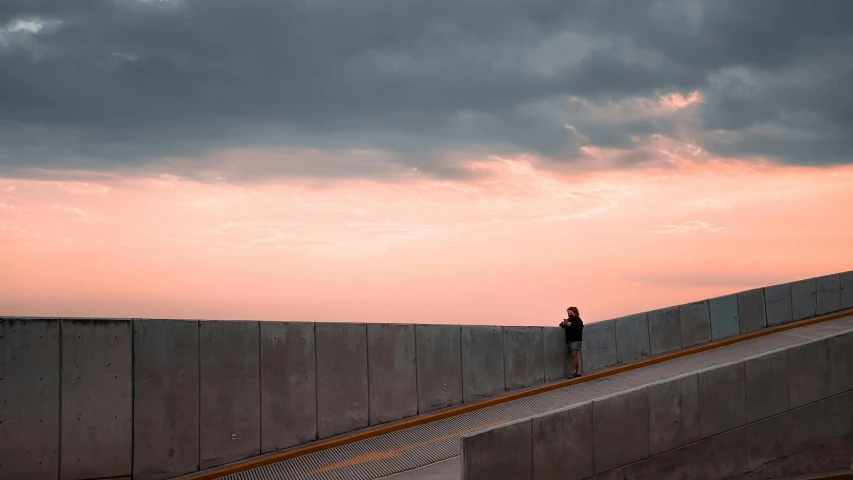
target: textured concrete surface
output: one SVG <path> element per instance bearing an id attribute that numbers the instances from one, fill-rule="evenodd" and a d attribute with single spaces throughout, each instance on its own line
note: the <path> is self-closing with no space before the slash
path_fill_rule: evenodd
<path id="1" fill-rule="evenodd" d="M 582 347 L 583 372 L 586 373 L 597 371 L 616 364 L 617 362 L 617 355 L 615 329 L 615 321 L 611 320 L 607 321 L 591 323 L 585 326 Z"/>
<path id="2" fill-rule="evenodd" d="M 830 372 L 829 382 L 830 394 L 833 395 L 846 391 L 853 390 L 853 333 L 846 334 L 828 339 L 828 349 Z"/>
<path id="3" fill-rule="evenodd" d="M 459 480 L 461 473 L 461 456 L 456 456 L 449 459 L 445 460 L 423 467 L 388 476 L 380 477 L 383 480 Z"/>
<path id="4" fill-rule="evenodd" d="M 365 324 L 331 323 L 316 323 L 315 328 L 317 383 L 317 407 L 318 437 L 322 439 L 369 426 L 369 403 L 367 333 Z"/>
<path id="5" fill-rule="evenodd" d="M 743 362 L 738 363 L 699 373 L 700 432 L 703 439 L 744 425 L 746 421 L 745 396 L 745 371 Z"/>
<path id="6" fill-rule="evenodd" d="M 260 322 L 261 413 L 261 449 L 263 453 L 271 452 L 300 444 L 317 439 L 316 404 L 317 406 L 314 324 L 297 322 Z"/>
<path id="7" fill-rule="evenodd" d="M 776 326 L 792 322 L 793 317 L 792 304 L 792 293 L 791 284 L 784 284 L 764 288 L 766 315 L 766 322 L 768 327 Z"/>
<path id="8" fill-rule="evenodd" d="M 571 370 L 570 360 L 568 347 L 565 341 L 565 333 L 561 327 L 543 327 L 543 339 L 545 370 L 545 381 L 548 382 L 567 378 L 568 374 Z"/>
<path id="9" fill-rule="evenodd" d="M 532 480 L 531 422 L 530 418 L 507 424 L 500 427 L 480 431 L 475 435 L 462 437 L 462 480 L 508 479 L 521 480 Z"/>
<path id="10" fill-rule="evenodd" d="M 791 284 L 792 296 L 792 317 L 793 321 L 797 321 L 815 316 L 816 312 L 816 283 L 815 279 L 808 279 L 795 282 Z"/>
<path id="11" fill-rule="evenodd" d="M 418 412 L 422 414 L 462 403 L 461 327 L 452 325 L 416 325 L 417 356 Z"/>
<path id="12" fill-rule="evenodd" d="M 816 314 L 823 315 L 841 310 L 841 290 L 840 275 L 835 274 L 816 278 L 817 299 Z"/>
<path id="13" fill-rule="evenodd" d="M 201 321 L 199 326 L 200 398 L 200 463 L 202 470 L 260 454 L 260 386 L 259 323 L 234 321 Z"/>
<path id="14" fill-rule="evenodd" d="M 648 319 L 650 343 L 650 350 L 652 355 L 656 355 L 676 351 L 681 348 L 681 327 L 679 313 L 679 306 L 656 310 L 648 313 Z"/>
<path id="15" fill-rule="evenodd" d="M 415 329 L 414 325 L 396 324 L 367 324 L 369 386 L 369 425 L 385 423 L 416 415 L 417 409 L 416 356 Z"/>
<path id="16" fill-rule="evenodd" d="M 698 378 L 696 374 L 653 385 L 648 387 L 649 403 L 649 449 L 652 456 L 696 441 L 700 439 L 699 420 L 699 409 Z"/>
<path id="17" fill-rule="evenodd" d="M 58 478 L 59 447 L 60 359 L 60 321 L 55 319 L 0 319 L 0 478 L 7 479 L 36 480 Z"/>
<path id="18" fill-rule="evenodd" d="M 461 326 L 461 343 L 463 390 L 463 402 L 469 402 L 500 395 L 505 391 L 503 340 L 502 328 L 498 326 Z"/>
<path id="19" fill-rule="evenodd" d="M 736 336 L 740 334 L 740 325 L 738 299 L 738 295 L 729 295 L 709 300 L 711 328 L 711 337 L 714 341 Z"/>
<path id="20" fill-rule="evenodd" d="M 542 327 L 503 327 L 503 344 L 506 390 L 516 390 L 544 383 L 544 355 Z"/>
<path id="21" fill-rule="evenodd" d="M 61 478 L 99 478 L 131 475 L 132 470 L 132 326 L 130 320 L 64 320 L 62 328 L 61 474 Z"/>
<path id="22" fill-rule="evenodd" d="M 789 393 L 790 407 L 795 408 L 828 397 L 829 391 L 828 340 L 824 340 L 788 349 Z"/>
<path id="23" fill-rule="evenodd" d="M 651 352 L 649 334 L 648 318 L 646 313 L 643 313 L 615 319 L 615 323 L 617 359 L 618 363 L 630 363 L 650 356 Z"/>
<path id="24" fill-rule="evenodd" d="M 754 422 L 787 411 L 790 407 L 789 390 L 788 352 L 785 350 L 745 361 L 746 422 Z"/>
<path id="25" fill-rule="evenodd" d="M 586 403 L 531 418 L 532 440 L 532 462 L 533 480 L 580 480 L 593 475 L 594 471 L 593 443 L 589 440 L 593 438 L 593 403 Z"/>
<path id="26" fill-rule="evenodd" d="M 767 326 L 765 307 L 764 289 L 759 288 L 743 292 L 737 293 L 738 303 L 738 311 L 740 323 L 740 333 L 747 333 L 763 329 Z"/>
<path id="27" fill-rule="evenodd" d="M 849 309 L 853 308 L 853 271 L 849 272 L 839 274 L 841 291 L 841 309 Z"/>
<path id="28" fill-rule="evenodd" d="M 680 313 L 682 333 L 682 347 L 685 348 L 709 342 L 711 338 L 710 311 L 709 303 L 706 301 L 688 303 L 680 306 Z"/>
<path id="29" fill-rule="evenodd" d="M 134 320 L 133 389 L 133 476 L 137 479 L 161 479 L 196 471 L 199 467 L 199 350 L 198 321 L 157 320 Z"/>
<path id="30" fill-rule="evenodd" d="M 595 473 L 600 473 L 649 457 L 649 397 L 647 389 L 644 388 L 593 402 L 594 416 L 594 457 Z"/>

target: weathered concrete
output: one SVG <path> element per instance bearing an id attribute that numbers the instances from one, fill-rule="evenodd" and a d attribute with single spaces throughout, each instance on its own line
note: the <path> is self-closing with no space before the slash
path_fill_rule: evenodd
<path id="1" fill-rule="evenodd" d="M 62 326 L 61 475 L 62 479 L 77 479 L 127 476 L 132 473 L 132 326 L 130 320 L 64 320 Z"/>
<path id="2" fill-rule="evenodd" d="M 650 356 L 651 352 L 649 334 L 648 320 L 646 312 L 616 319 L 615 324 L 617 359 L 618 363 L 630 363 Z"/>
<path id="3" fill-rule="evenodd" d="M 649 399 L 648 390 L 644 388 L 593 402 L 594 416 L 594 454 L 595 474 L 600 473 L 649 457 Z"/>
<path id="4" fill-rule="evenodd" d="M 315 334 L 317 365 L 317 407 L 318 437 L 322 439 L 369 426 L 368 360 L 366 324 L 328 323 L 316 323 Z"/>
<path id="5" fill-rule="evenodd" d="M 239 321 L 201 321 L 199 325 L 200 389 L 200 469 L 206 469 L 260 454 L 260 384 L 259 323 Z"/>
<path id="6" fill-rule="evenodd" d="M 315 440 L 317 436 L 316 405 L 317 405 L 314 324 L 302 322 L 260 322 L 261 414 L 261 452 L 266 453 L 298 445 Z"/>
<path id="7" fill-rule="evenodd" d="M 796 321 L 814 317 L 816 313 L 816 284 L 815 279 L 808 279 L 795 282 L 791 284 L 792 296 L 792 320 Z"/>
<path id="8" fill-rule="evenodd" d="M 711 339 L 714 341 L 736 336 L 740 334 L 740 325 L 738 299 L 738 295 L 735 294 L 716 298 L 709 300 L 711 331 Z"/>
<path id="9" fill-rule="evenodd" d="M 653 311 L 648 313 L 648 319 L 650 343 L 650 350 L 652 355 L 663 354 L 679 350 L 681 347 L 681 329 L 679 313 L 679 307 L 671 307 Z"/>
<path id="10" fill-rule="evenodd" d="M 648 386 L 649 404 L 649 449 L 652 456 L 696 441 L 700 439 L 699 420 L 699 409 L 698 378 L 695 374 L 686 377 Z"/>
<path id="11" fill-rule="evenodd" d="M 134 320 L 133 389 L 133 475 L 135 479 L 159 479 L 172 477 L 196 471 L 199 467 L 199 348 L 198 321 L 152 320 Z"/>
<path id="12" fill-rule="evenodd" d="M 833 395 L 848 391 L 853 390 L 853 333 L 848 333 L 843 335 L 829 338 L 828 344 L 829 367 L 830 371 L 829 382 L 830 394 Z"/>
<path id="13" fill-rule="evenodd" d="M 793 317 L 792 304 L 792 293 L 791 284 L 784 284 L 764 288 L 766 316 L 766 322 L 768 327 L 776 326 L 792 322 Z"/>
<path id="14" fill-rule="evenodd" d="M 853 271 L 849 272 L 846 272 L 839 275 L 841 291 L 841 309 L 849 309 L 853 308 Z"/>
<path id="15" fill-rule="evenodd" d="M 0 478 L 28 480 L 58 479 L 59 446 L 60 360 L 60 321 L 55 319 L 0 319 Z"/>
<path id="16" fill-rule="evenodd" d="M 417 415 L 416 347 L 414 324 L 368 324 L 367 329 L 369 383 L 369 424 L 375 425 Z"/>
<path id="17" fill-rule="evenodd" d="M 593 403 L 586 403 L 531 418 L 533 462 L 532 460 L 533 480 L 581 480 L 594 474 L 593 458 L 594 453 L 592 441 L 593 435 Z"/>
<path id="18" fill-rule="evenodd" d="M 568 347 L 566 343 L 564 330 L 560 327 L 543 327 L 543 338 L 545 370 L 545 381 L 548 382 L 567 378 L 568 373 L 571 371 L 571 367 Z"/>
<path id="19" fill-rule="evenodd" d="M 828 341 L 813 342 L 788 349 L 788 360 L 790 408 L 794 408 L 823 399 L 829 396 Z"/>
<path id="20" fill-rule="evenodd" d="M 759 288 L 743 292 L 737 293 L 738 303 L 738 311 L 740 323 L 740 333 L 747 333 L 763 329 L 767 326 L 765 307 L 764 289 Z"/>
<path id="21" fill-rule="evenodd" d="M 754 422 L 786 411 L 790 408 L 789 389 L 788 352 L 785 350 L 745 361 L 746 422 Z"/>
<path id="22" fill-rule="evenodd" d="M 840 275 L 836 274 L 816 278 L 817 300 L 816 315 L 823 315 L 841 310 L 841 290 Z"/>
<path id="23" fill-rule="evenodd" d="M 462 357 L 463 401 L 470 402 L 499 395 L 505 391 L 503 340 L 502 328 L 498 326 L 461 326 Z"/>
<path id="24" fill-rule="evenodd" d="M 544 383 L 544 353 L 542 327 L 503 327 L 503 345 L 506 389 L 510 391 L 529 387 L 535 385 Z"/>
<path id="25" fill-rule="evenodd" d="M 462 480 L 512 479 L 516 480 L 532 480 L 531 419 L 526 419 L 467 435 L 462 437 Z"/>
<path id="26" fill-rule="evenodd" d="M 611 320 L 607 321 L 591 323 L 586 325 L 584 329 L 582 347 L 582 366 L 583 372 L 587 373 L 597 371 L 616 364 L 617 362 L 617 355 L 615 325 L 615 321 Z"/>
<path id="27" fill-rule="evenodd" d="M 708 301 L 703 301 L 682 305 L 680 307 L 680 311 L 682 334 L 682 347 L 684 348 L 708 342 L 711 340 L 710 309 Z"/>
<path id="28" fill-rule="evenodd" d="M 746 421 L 745 378 L 744 362 L 734 364 L 699 373 L 700 432 L 703 439 L 744 425 Z"/>
<path id="29" fill-rule="evenodd" d="M 417 358 L 418 412 L 422 414 L 462 403 L 461 347 L 460 343 L 461 331 L 460 326 L 448 325 L 416 325 Z"/>

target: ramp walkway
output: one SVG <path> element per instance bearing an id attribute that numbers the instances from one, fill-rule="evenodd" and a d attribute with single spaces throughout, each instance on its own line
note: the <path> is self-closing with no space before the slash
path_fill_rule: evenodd
<path id="1" fill-rule="evenodd" d="M 462 435 L 501 424 L 602 398 L 661 381 L 793 346 L 853 331 L 853 310 L 834 314 L 777 327 L 621 366 L 555 384 L 542 386 L 502 398 L 451 410 L 426 423 L 402 422 L 400 429 L 368 438 L 356 434 L 351 442 L 346 437 L 320 444 L 181 477 L 186 480 L 204 480 L 218 478 L 229 480 L 369 480 L 382 478 L 392 480 L 455 480 L 460 478 L 459 456 Z"/>

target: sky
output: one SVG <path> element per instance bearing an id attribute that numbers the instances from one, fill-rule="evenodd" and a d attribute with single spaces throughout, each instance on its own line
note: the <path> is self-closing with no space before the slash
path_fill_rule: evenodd
<path id="1" fill-rule="evenodd" d="M 853 3 L 830 0 L 527 0 L 307 0 L 10 0 L 0 5 L 0 315 L 128 317 L 368 322 L 553 325 L 575 304 L 587 323 L 792 280 L 853 269 Z"/>

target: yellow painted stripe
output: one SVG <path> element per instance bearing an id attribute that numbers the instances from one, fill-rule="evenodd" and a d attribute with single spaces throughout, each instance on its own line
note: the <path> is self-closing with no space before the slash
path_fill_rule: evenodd
<path id="1" fill-rule="evenodd" d="M 780 332 L 839 319 L 853 314 L 853 309 L 844 311 L 756 331 L 730 338 L 693 347 L 592 373 L 574 379 L 551 383 L 477 402 L 453 407 L 434 413 L 422 415 L 390 424 L 315 443 L 259 458 L 250 459 L 181 478 L 188 480 L 211 480 L 309 454 L 356 442 L 389 433 L 451 417 L 572 385 L 610 376 L 659 363 L 730 345 Z"/>

